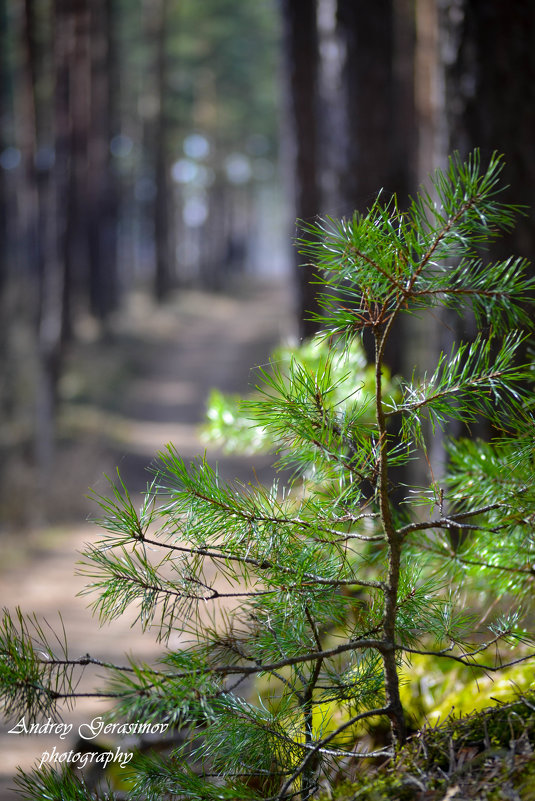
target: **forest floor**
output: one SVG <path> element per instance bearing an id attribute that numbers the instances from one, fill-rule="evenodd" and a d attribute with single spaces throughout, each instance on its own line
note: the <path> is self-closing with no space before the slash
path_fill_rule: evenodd
<path id="1" fill-rule="evenodd" d="M 45 503 L 34 517 L 34 525 L 22 532 L 6 526 L 0 539 L 0 579 L 2 606 L 14 609 L 18 604 L 25 613 L 36 613 L 56 628 L 64 626 L 72 658 L 87 654 L 124 665 L 127 653 L 151 663 L 163 651 L 154 632 L 141 633 L 139 626 L 132 628 L 133 616 L 124 616 L 103 628 L 87 606 L 92 598 L 78 595 L 87 581 L 75 571 L 83 546 L 98 539 L 99 529 L 87 519 L 97 514 L 96 505 L 85 498 L 90 486 L 99 494 L 107 494 L 106 474 L 113 476 L 117 465 L 128 488 L 135 493 L 142 492 L 151 476 L 146 470 L 158 451 L 171 441 L 187 462 L 206 450 L 209 461 L 217 461 L 223 477 L 257 481 L 270 477 L 270 457 L 230 457 L 207 446 L 199 434 L 210 389 L 242 393 L 255 383 L 253 366 L 265 363 L 273 347 L 292 334 L 291 296 L 283 284 L 244 284 L 233 294 L 208 295 L 192 291 L 183 292 L 162 307 L 155 307 L 146 297 L 134 296 L 128 308 L 115 323 L 107 341 L 96 338 L 90 327 L 69 355 L 61 388 L 62 403 L 59 424 L 59 447 L 53 477 L 45 489 Z M 12 788 L 17 765 L 27 769 L 39 762 L 44 751 L 68 751 L 74 742 L 45 734 L 24 736 L 9 733 L 10 725 L 0 729 L 0 801 L 12 801 L 19 797 Z M 101 714 L 104 707 L 93 700 L 85 700 L 63 716 L 65 721 L 77 726 Z M 13 493 L 13 503 L 18 515 L 22 507 L 32 517 L 31 500 Z M 87 673 L 83 682 L 97 686 L 96 677 Z"/>

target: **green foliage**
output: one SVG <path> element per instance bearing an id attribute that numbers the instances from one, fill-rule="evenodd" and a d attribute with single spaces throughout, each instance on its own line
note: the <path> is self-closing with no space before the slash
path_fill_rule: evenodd
<path id="1" fill-rule="evenodd" d="M 336 408 L 340 416 L 357 415 L 368 424 L 373 423 L 374 368 L 368 365 L 360 341 L 354 339 L 347 348 L 334 350 L 321 334 L 296 346 L 278 347 L 271 356 L 269 371 L 259 370 L 260 385 L 255 393 L 245 399 L 235 395 L 226 395 L 214 389 L 209 396 L 207 415 L 208 421 L 203 431 L 206 441 L 223 446 L 228 452 L 236 451 L 248 453 L 268 451 L 284 447 L 284 437 L 276 439 L 274 429 L 265 425 L 261 410 L 256 405 L 269 386 L 272 394 L 279 398 L 281 408 L 287 413 L 285 403 L 303 382 L 316 382 L 318 388 L 323 387 L 324 396 L 331 408 Z M 392 383 L 385 379 L 385 392 L 395 392 Z M 302 378 L 293 386 L 293 377 L 300 373 Z M 354 389 L 347 395 L 349 381 L 354 385 Z"/>
<path id="2" fill-rule="evenodd" d="M 60 635 L 40 624 L 35 615 L 26 617 L 18 607 L 13 615 L 5 609 L 0 627 L 0 696 L 2 705 L 13 719 L 26 715 L 30 724 L 50 715 L 56 715 L 58 699 L 68 695 L 72 685 L 73 665 L 68 664 L 68 653 L 64 629 Z M 59 652 L 60 660 L 56 659 Z"/>
<path id="3" fill-rule="evenodd" d="M 257 392 L 238 407 L 216 396 L 211 429 L 219 438 L 229 431 L 239 444 L 248 419 L 254 433 L 248 445 L 273 447 L 289 479 L 266 486 L 224 482 L 204 458 L 187 465 L 171 445 L 160 454 L 142 508 L 138 511 L 121 480 L 101 502 L 103 539 L 86 551 L 83 569 L 98 617 L 112 621 L 134 603 L 142 627 L 157 625 L 163 641 L 180 634 L 180 649 L 170 648 L 156 667 L 103 665 L 110 679 L 102 695 L 114 698 L 116 719 L 163 721 L 195 737 L 168 756 L 140 756 L 132 762 L 131 798 L 310 798 L 336 774 L 337 764 L 396 755 L 407 737 L 406 701 L 413 659 L 428 657 L 471 671 L 493 673 L 531 658 L 534 646 L 523 621 L 533 562 L 531 474 L 534 430 L 528 401 L 531 372 L 518 355 L 524 335 L 510 329 L 530 322 L 525 308 L 535 285 L 522 260 L 485 265 L 480 255 L 484 243 L 511 227 L 517 209 L 500 201 L 500 158 L 482 170 L 477 153 L 464 164 L 455 158 L 434 178 L 433 193 L 419 195 L 403 213 L 395 200 L 384 205 L 379 198 L 367 215 L 305 226 L 302 247 L 315 268 L 323 291 L 322 335 L 304 348 L 279 352 L 259 377 Z M 402 314 L 421 314 L 438 306 L 472 311 L 482 330 L 473 343 L 461 342 L 439 357 L 434 374 L 398 383 L 391 380 L 384 362 L 385 347 Z M 12 629 L 7 615 L 3 668 L 4 697 L 37 714 L 73 694 L 46 681 L 53 660 L 57 676 L 74 676 L 80 661 L 60 660 Z M 450 444 L 451 475 L 443 482 L 431 476 L 427 488 L 407 488 L 403 503 L 393 503 L 392 467 L 407 468 L 414 458 L 424 458 L 432 432 L 454 420 L 468 426 L 481 415 L 492 423 L 503 439 L 487 446 L 463 441 Z M 373 751 L 356 741 L 369 726 L 389 727 L 389 739 Z M 364 366 L 359 340 L 369 330 L 376 344 L 373 367 Z M 247 682 L 255 678 L 264 683 L 261 698 L 247 697 Z M 489 594 L 500 593 L 500 604 L 490 602 Z"/>
<path id="4" fill-rule="evenodd" d="M 59 772 L 48 766 L 44 766 L 40 771 L 34 771 L 30 773 L 24 773 L 20 771 L 15 781 L 21 797 L 30 801 L 37 799 L 70 799 L 74 801 L 85 801 L 89 798 L 99 801 L 113 801 L 117 796 L 112 792 L 107 792 L 92 794 L 90 788 L 85 784 L 84 780 L 76 777 L 69 769 L 64 767 Z"/>

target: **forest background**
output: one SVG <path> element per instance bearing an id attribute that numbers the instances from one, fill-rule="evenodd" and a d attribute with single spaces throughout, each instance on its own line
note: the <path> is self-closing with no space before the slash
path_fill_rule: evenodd
<path id="1" fill-rule="evenodd" d="M 380 0 L 370 5 L 352 0 L 265 0 L 261 2 L 148 0 L 136 2 L 117 0 L 4 0 L 0 5 L 0 265 L 2 364 L 0 391 L 1 417 L 0 507 L 5 521 L 27 523 L 24 496 L 30 487 L 32 516 L 40 508 L 46 519 L 58 439 L 57 418 L 64 397 L 77 391 L 65 377 L 75 342 L 90 336 L 106 345 L 117 312 L 125 308 L 133 292 L 144 291 L 161 303 L 189 288 L 234 292 L 243 275 L 261 274 L 264 279 L 286 279 L 301 337 L 314 331 L 304 312 L 316 308 L 308 272 L 297 266 L 298 254 L 291 251 L 292 221 L 326 214 L 341 216 L 366 209 L 378 190 L 406 197 L 456 149 L 463 157 L 477 146 L 485 160 L 495 149 L 504 154 L 511 198 L 532 209 L 495 256 L 511 251 L 532 259 L 535 248 L 534 205 L 535 183 L 535 8 L 526 0 L 505 9 L 502 3 L 455 0 Z M 389 356 L 392 369 L 399 373 L 427 360 L 419 341 L 434 355 L 456 336 L 453 322 L 429 332 L 406 332 Z"/>
<path id="2" fill-rule="evenodd" d="M 367 208 L 379 190 L 405 198 L 456 149 L 463 157 L 477 146 L 486 160 L 495 149 L 504 154 L 511 201 L 530 208 L 513 233 L 495 245 L 494 259 L 511 252 L 535 260 L 535 6 L 527 0 L 505 5 L 497 0 L 296 0 L 44 0 L 0 0 L 0 334 L 2 345 L 0 384 L 0 531 L 11 552 L 14 533 L 57 522 L 80 519 L 87 487 L 97 478 L 102 461 L 89 459 L 81 444 L 95 436 L 95 423 L 86 415 L 91 401 L 105 394 L 113 410 L 121 401 L 120 370 L 141 368 L 117 346 L 134 327 L 142 340 L 144 320 L 181 318 L 179 350 L 191 336 L 211 347 L 218 325 L 229 330 L 240 304 L 229 313 L 213 314 L 209 340 L 191 320 L 192 301 L 219 310 L 218 302 L 270 286 L 256 310 L 259 330 L 263 324 L 258 309 L 275 321 L 268 338 L 278 330 L 306 337 L 314 331 L 304 311 L 314 309 L 314 288 L 291 245 L 295 218 L 310 220 L 320 213 L 341 216 Z M 411 322 L 388 355 L 392 371 L 410 373 L 416 363 L 422 370 L 457 338 L 459 322 L 444 315 L 428 331 Z M 80 365 L 90 352 L 91 369 L 80 375 Z M 211 361 L 199 351 L 198 371 Z M 442 459 L 439 440 L 433 459 Z"/>

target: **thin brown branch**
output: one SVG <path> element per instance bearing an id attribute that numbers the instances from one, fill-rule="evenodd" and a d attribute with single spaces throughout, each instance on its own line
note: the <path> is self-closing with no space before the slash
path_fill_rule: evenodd
<path id="1" fill-rule="evenodd" d="M 200 584 L 210 591 L 210 595 L 198 595 L 170 589 L 158 585 L 154 585 L 132 576 L 122 576 L 115 576 L 116 580 L 135 584 L 144 590 L 148 590 L 157 594 L 161 594 L 175 597 L 179 599 L 207 602 L 213 600 L 246 597 L 254 597 L 272 594 L 279 590 L 265 590 L 238 592 L 230 592 L 224 593 L 198 582 Z"/>
<path id="2" fill-rule="evenodd" d="M 372 648 L 380 649 L 384 648 L 384 640 L 368 638 L 353 640 L 330 649 L 311 651 L 305 654 L 292 657 L 287 657 L 272 663 L 260 663 L 248 666 L 220 665 L 213 667 L 206 666 L 206 673 L 214 675 L 252 675 L 262 672 L 273 672 L 289 666 L 293 666 L 309 662 L 316 662 L 320 659 L 324 660 L 351 651 Z M 164 681 L 191 678 L 191 672 L 165 673 L 151 669 L 151 674 L 159 677 Z M 159 685 L 153 682 L 145 684 L 137 690 L 145 692 Z M 126 693 L 96 694 L 94 697 L 125 697 Z M 63 697 L 79 697 L 74 693 L 60 696 Z M 78 660 L 73 660 L 74 665 L 79 664 Z M 86 697 L 84 693 L 80 697 Z M 89 698 L 94 696 L 90 693 Z"/>
<path id="3" fill-rule="evenodd" d="M 477 530 L 483 530 L 483 527 L 477 526 L 467 526 L 462 521 L 499 509 L 503 509 L 506 504 L 502 503 L 495 503 L 466 512 L 453 514 L 430 521 L 415 522 L 407 525 L 397 530 L 397 534 L 402 537 L 414 532 L 438 528 L 473 528 Z M 495 531 L 496 529 L 492 528 L 487 530 Z"/>
<path id="4" fill-rule="evenodd" d="M 446 658 L 455 661 L 472 668 L 479 669 L 490 672 L 497 672 L 529 660 L 535 658 L 535 651 L 524 656 L 496 665 L 489 665 L 477 662 L 472 660 L 478 655 L 497 643 L 505 635 L 501 634 L 495 637 L 481 646 L 468 653 L 460 654 L 455 654 L 451 652 L 454 645 L 448 648 L 437 651 L 416 649 L 400 645 L 396 646 L 396 649 L 404 652 L 418 655 L 431 656 L 438 658 Z"/>
<path id="5" fill-rule="evenodd" d="M 284 784 L 278 795 L 268 801 L 283 801 L 284 797 L 291 786 L 299 777 L 307 767 L 313 758 L 323 748 L 336 737 L 345 730 L 361 720 L 371 717 L 388 715 L 389 711 L 389 707 L 382 707 L 376 709 L 364 711 L 354 716 L 338 726 L 334 731 L 318 742 L 310 749 L 301 762 Z M 386 749 L 379 754 L 382 755 L 392 756 L 392 751 Z M 370 758 L 370 752 L 365 755 Z"/>
<path id="6" fill-rule="evenodd" d="M 255 558 L 220 552 L 203 547 L 196 547 L 175 545 L 144 537 L 143 543 L 160 547 L 175 552 L 187 553 L 191 555 L 198 555 L 226 562 L 231 561 L 242 564 L 253 566 L 261 570 L 274 570 L 286 574 L 295 575 L 295 568 L 277 563 L 267 559 L 260 560 Z M 348 586 L 355 585 L 373 588 L 382 589 L 383 585 L 378 581 L 367 581 L 355 578 L 339 579 L 329 579 L 306 572 L 301 575 L 306 581 L 325 586 Z M 99 547 L 95 547 L 85 554 L 90 560 L 92 551 L 98 551 Z M 295 584 L 288 587 L 293 589 L 302 585 Z M 87 571 L 79 571 L 84 575 L 91 575 Z"/>
<path id="7" fill-rule="evenodd" d="M 507 294 L 499 290 L 484 290 L 459 287 L 452 287 L 447 285 L 437 289 L 424 289 L 414 291 L 411 297 L 434 296 L 441 297 L 445 295 L 474 296 L 481 296 L 493 299 L 502 298 Z"/>
<path id="8" fill-rule="evenodd" d="M 86 654 L 86 655 L 77 659 L 57 659 L 53 658 L 49 659 L 39 659 L 40 664 L 54 666 L 82 666 L 93 665 L 103 667 L 107 669 L 133 673 L 136 670 L 130 666 L 120 666 L 113 663 L 105 662 Z"/>
<path id="9" fill-rule="evenodd" d="M 497 371 L 478 377 L 471 376 L 469 384 L 458 383 L 450 386 L 444 390 L 428 396 L 420 400 L 398 406 L 385 413 L 386 417 L 390 418 L 395 415 L 407 412 L 413 413 L 437 400 L 446 398 L 460 392 L 467 391 L 473 392 L 480 391 L 480 386 L 498 379 L 507 374 L 507 370 L 497 370 Z"/>
<path id="10" fill-rule="evenodd" d="M 367 254 L 352 246 L 351 250 L 353 254 L 364 261 L 375 270 L 388 280 L 397 291 L 403 295 L 406 293 L 406 289 L 401 283 L 396 280 L 392 274 L 385 269 L 377 262 L 371 258 Z"/>
<path id="11" fill-rule="evenodd" d="M 367 536 L 352 532 L 345 532 L 329 527 L 312 523 L 296 517 L 293 522 L 298 525 L 320 532 L 326 533 L 335 537 L 351 539 L 356 539 L 367 542 L 375 542 L 383 539 L 383 535 L 371 536 Z M 369 513 L 356 516 L 350 521 L 339 520 L 338 522 L 349 522 L 354 523 L 366 518 L 370 518 L 376 519 L 378 515 Z M 286 523 L 291 521 L 282 521 Z"/>
<path id="12" fill-rule="evenodd" d="M 315 661 L 320 658 L 325 659 L 344 653 L 352 651 L 371 648 L 382 649 L 384 646 L 384 641 L 380 639 L 366 638 L 368 639 L 358 639 L 349 641 L 333 648 L 319 651 L 311 651 L 305 654 L 297 656 L 285 658 L 273 663 L 251 666 L 217 666 L 212 668 L 208 668 L 207 672 L 220 675 L 239 674 L 245 674 L 252 675 L 259 672 L 278 670 L 285 667 Z M 172 678 L 184 678 L 190 674 L 187 673 L 181 673 L 177 674 L 173 674 Z"/>
<path id="13" fill-rule="evenodd" d="M 467 200 L 452 217 L 445 224 L 435 236 L 427 251 L 423 255 L 418 266 L 413 272 L 407 282 L 406 286 L 402 288 L 402 294 L 393 310 L 390 314 L 384 329 L 378 354 L 378 358 L 382 361 L 387 340 L 394 323 L 403 307 L 411 296 L 416 281 L 427 265 L 432 259 L 434 254 L 444 239 L 466 212 L 466 211 L 474 206 L 479 198 L 476 196 Z"/>
<path id="14" fill-rule="evenodd" d="M 42 693 L 52 700 L 66 700 L 84 698 L 99 698 L 103 699 L 114 698 L 119 699 L 125 697 L 126 692 L 74 692 L 62 693 L 43 686 L 42 684 L 30 683 L 26 682 L 16 682 L 13 686 L 26 691 L 29 689 L 36 690 Z"/>
<path id="15" fill-rule="evenodd" d="M 535 568 L 516 567 L 509 565 L 495 564 L 478 560 L 468 559 L 451 550 L 445 552 L 424 543 L 418 543 L 418 547 L 428 552 L 433 553 L 444 558 L 448 557 L 462 564 L 468 565 L 512 573 L 527 575 L 535 577 Z M 456 528 L 462 528 L 460 525 Z"/>
<path id="16" fill-rule="evenodd" d="M 384 645 L 380 650 L 383 662 L 386 698 L 391 722 L 394 745 L 403 744 L 406 738 L 406 725 L 399 687 L 399 678 L 394 647 L 395 640 L 401 560 L 402 540 L 395 528 L 392 516 L 389 493 L 388 454 L 388 438 L 386 420 L 382 403 L 382 385 L 383 355 L 387 333 L 375 332 L 375 350 L 376 356 L 375 371 L 376 417 L 379 441 L 378 488 L 380 515 L 385 537 L 388 543 L 388 575 L 384 591 L 383 627 Z"/>

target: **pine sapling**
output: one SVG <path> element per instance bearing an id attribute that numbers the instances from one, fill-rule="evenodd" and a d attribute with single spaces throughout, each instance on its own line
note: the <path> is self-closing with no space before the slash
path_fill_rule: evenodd
<path id="1" fill-rule="evenodd" d="M 341 220 L 328 219 L 304 226 L 300 246 L 315 272 L 322 295 L 319 338 L 261 371 L 257 391 L 243 404 L 225 410 L 222 398 L 212 421 L 247 439 L 245 419 L 258 442 L 275 449 L 281 479 L 272 486 L 225 484 L 204 458 L 187 465 L 171 445 L 160 455 L 140 510 L 120 480 L 109 498 L 101 498 L 103 539 L 84 553 L 84 568 L 95 611 L 103 622 L 112 620 L 136 603 L 141 627 L 156 626 L 168 648 L 157 666 L 103 664 L 92 656 L 72 660 L 33 618 L 6 613 L 0 635 L 0 679 L 6 712 L 14 718 L 53 715 L 80 693 L 79 674 L 88 663 L 97 663 L 110 680 L 94 694 L 114 700 L 111 720 L 154 720 L 195 734 L 166 754 L 137 754 L 130 764 L 129 799 L 310 799 L 344 760 L 394 755 L 407 737 L 407 716 L 399 684 L 410 679 L 411 660 L 427 656 L 491 673 L 534 656 L 533 639 L 522 629 L 520 609 L 532 580 L 533 428 L 529 389 L 532 373 L 521 357 L 533 300 L 534 280 L 522 258 L 487 264 L 482 257 L 485 244 L 511 227 L 518 209 L 500 201 L 500 157 L 482 169 L 477 152 L 464 163 L 457 156 L 403 212 L 395 199 L 383 204 L 380 196 L 367 214 Z M 480 333 L 473 342 L 461 342 L 439 357 L 434 374 L 394 381 L 385 362 L 386 347 L 403 315 L 424 314 L 443 308 L 473 315 Z M 426 457 L 431 436 L 454 419 L 469 427 L 478 417 L 488 420 L 501 435 L 497 443 L 451 442 L 451 473 L 442 480 L 430 477 L 427 487 L 405 487 L 404 501 L 394 503 L 393 470 Z M 74 791 L 69 772 L 43 769 L 19 778 L 24 797 L 92 798 L 90 790 L 79 783 Z M 489 603 L 477 632 L 465 606 L 471 586 L 481 595 L 481 571 L 503 594 L 499 615 Z M 360 744 L 366 727 L 387 721 L 391 736 L 371 751 Z M 365 333 L 375 341 L 374 366 L 363 365 L 360 341 Z M 500 646 L 518 648 L 506 657 Z"/>

